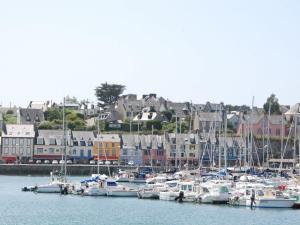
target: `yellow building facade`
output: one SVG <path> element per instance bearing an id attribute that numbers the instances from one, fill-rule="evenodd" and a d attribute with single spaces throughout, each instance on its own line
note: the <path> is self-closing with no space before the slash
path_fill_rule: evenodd
<path id="1" fill-rule="evenodd" d="M 119 161 L 120 157 L 120 152 L 121 140 L 118 134 L 100 134 L 94 139 L 93 152 L 94 160 L 113 161 Z"/>

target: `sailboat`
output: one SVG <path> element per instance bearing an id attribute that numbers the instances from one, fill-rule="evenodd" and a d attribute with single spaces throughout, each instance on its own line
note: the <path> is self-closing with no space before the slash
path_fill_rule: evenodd
<path id="1" fill-rule="evenodd" d="M 67 136 L 66 131 L 67 133 L 67 128 L 65 122 L 65 99 L 64 97 L 63 106 L 63 133 L 64 147 L 62 153 L 62 158 L 63 164 L 61 164 L 61 169 L 59 173 L 57 172 L 53 173 L 52 171 L 50 174 L 50 181 L 48 184 L 40 185 L 35 186 L 34 190 L 38 193 L 57 193 L 68 194 L 68 189 L 69 183 L 68 185 L 66 177 L 67 171 L 66 165 L 67 163 L 67 158 L 66 154 L 67 150 Z"/>

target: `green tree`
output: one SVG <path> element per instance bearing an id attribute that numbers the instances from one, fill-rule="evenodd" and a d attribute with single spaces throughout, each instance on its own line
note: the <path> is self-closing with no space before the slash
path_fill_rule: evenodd
<path id="1" fill-rule="evenodd" d="M 174 123 L 165 123 L 167 124 L 163 124 L 162 129 L 164 131 L 168 133 L 172 133 L 175 132 L 176 128 L 176 124 Z"/>
<path id="2" fill-rule="evenodd" d="M 53 124 L 53 123 L 49 121 L 45 121 L 43 122 L 39 125 L 38 129 L 45 129 L 43 130 L 48 129 L 54 129 Z"/>
<path id="3" fill-rule="evenodd" d="M 146 129 L 148 130 L 152 130 L 152 125 L 153 127 L 153 129 L 160 130 L 161 130 L 162 127 L 161 122 L 162 121 L 157 120 L 153 120 L 151 121 L 147 121 L 146 124 Z"/>
<path id="4" fill-rule="evenodd" d="M 45 120 L 50 121 L 58 120 L 62 120 L 62 111 L 57 108 L 49 108 L 46 112 L 45 110 L 44 116 L 45 114 Z"/>
<path id="5" fill-rule="evenodd" d="M 270 113 L 273 114 L 277 114 L 277 115 L 281 114 L 280 108 L 280 104 L 278 102 L 278 98 L 276 98 L 275 94 L 271 94 L 270 97 L 267 98 L 267 102 L 263 105 L 264 110 L 267 114 L 268 113 L 270 108 Z"/>
<path id="6" fill-rule="evenodd" d="M 173 113 L 171 112 L 173 111 L 165 111 L 161 113 L 165 116 L 163 117 L 167 117 L 165 118 L 169 121 L 171 121 Z"/>
<path id="7" fill-rule="evenodd" d="M 126 87 L 124 85 L 116 84 L 109 84 L 106 82 L 107 83 L 102 83 L 100 86 L 96 87 L 95 92 L 96 97 L 97 97 L 99 106 L 105 106 L 114 104 L 118 100 L 119 96 L 123 93 Z"/>

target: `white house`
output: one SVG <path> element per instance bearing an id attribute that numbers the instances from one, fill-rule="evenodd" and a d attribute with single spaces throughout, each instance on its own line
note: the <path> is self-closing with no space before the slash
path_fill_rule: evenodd
<path id="1" fill-rule="evenodd" d="M 32 158 L 33 156 L 33 149 L 35 134 L 34 125 L 24 125 L 20 124 L 16 125 L 8 124 L 10 125 L 6 125 L 6 130 L 2 135 L 2 156 L 5 161 L 9 163 L 11 163 L 17 161 L 17 160 L 26 161 Z"/>

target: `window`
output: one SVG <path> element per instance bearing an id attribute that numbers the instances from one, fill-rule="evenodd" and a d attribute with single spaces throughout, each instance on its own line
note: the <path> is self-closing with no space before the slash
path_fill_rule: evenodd
<path id="1" fill-rule="evenodd" d="M 127 153 L 127 149 L 123 149 L 123 155 L 125 155 L 126 157 Z"/>
<path id="2" fill-rule="evenodd" d="M 42 138 L 37 138 L 37 144 L 39 145 L 43 145 L 44 143 L 44 139 Z"/>
<path id="3" fill-rule="evenodd" d="M 60 149 L 56 149 L 56 153 L 59 153 L 60 151 Z"/>
<path id="4" fill-rule="evenodd" d="M 181 153 L 181 157 L 185 157 L 185 153 Z"/>
<path id="5" fill-rule="evenodd" d="M 24 139 L 20 139 L 20 145 L 24 145 Z"/>
<path id="6" fill-rule="evenodd" d="M 195 157 L 195 153 L 189 153 L 189 157 Z"/>
<path id="7" fill-rule="evenodd" d="M 114 147 L 112 150 L 112 157 L 116 157 L 116 149 Z"/>
<path id="8" fill-rule="evenodd" d="M 56 149 L 53 148 L 49 148 L 49 152 L 50 154 L 54 154 L 54 150 Z"/>
<path id="9" fill-rule="evenodd" d="M 4 145 L 9 145 L 9 139 L 5 138 L 4 141 Z"/>
<path id="10" fill-rule="evenodd" d="M 76 149 L 73 149 L 73 153 L 71 154 L 76 155 L 77 154 L 76 151 Z"/>
<path id="11" fill-rule="evenodd" d="M 276 136 L 280 136 L 280 132 L 281 134 L 280 130 L 281 129 L 276 129 Z"/>
<path id="12" fill-rule="evenodd" d="M 43 148 L 37 148 L 37 153 L 39 154 L 43 153 Z"/>
<path id="13" fill-rule="evenodd" d="M 16 154 L 16 148 L 14 147 L 12 147 L 12 154 Z"/>
<path id="14" fill-rule="evenodd" d="M 8 147 L 5 147 L 4 149 L 4 153 L 7 154 L 9 154 L 7 153 L 9 152 Z"/>
<path id="15" fill-rule="evenodd" d="M 27 114 L 26 117 L 26 121 L 30 122 L 29 121 L 31 120 L 29 114 Z"/>
<path id="16" fill-rule="evenodd" d="M 31 144 L 31 139 L 27 139 L 27 146 L 30 146 Z"/>
<path id="17" fill-rule="evenodd" d="M 73 141 L 73 146 L 78 146 L 78 142 L 75 138 Z"/>
<path id="18" fill-rule="evenodd" d="M 258 136 L 259 135 L 262 135 L 262 129 L 260 127 L 257 131 Z"/>
<path id="19" fill-rule="evenodd" d="M 16 141 L 16 145 L 19 145 L 19 138 L 17 138 Z"/>
<path id="20" fill-rule="evenodd" d="M 84 140 L 81 140 L 80 142 L 80 146 L 86 146 L 86 144 Z"/>
<path id="21" fill-rule="evenodd" d="M 49 144 L 52 145 L 56 145 L 56 139 L 54 138 L 50 138 L 49 140 Z"/>
<path id="22" fill-rule="evenodd" d="M 88 142 L 88 146 L 93 146 L 93 143 L 90 139 Z"/>
<path id="23" fill-rule="evenodd" d="M 195 144 L 191 144 L 190 146 L 190 150 L 195 150 Z"/>
<path id="24" fill-rule="evenodd" d="M 27 155 L 30 155 L 31 153 L 31 149 L 29 148 L 27 148 Z"/>
<path id="25" fill-rule="evenodd" d="M 112 143 L 112 148 L 116 147 L 115 146 L 115 143 Z"/>
<path id="26" fill-rule="evenodd" d="M 22 154 L 23 154 L 24 149 L 21 147 L 19 151 L 21 155 Z"/>
<path id="27" fill-rule="evenodd" d="M 105 147 L 108 148 L 109 144 L 107 143 L 105 143 Z"/>
<path id="28" fill-rule="evenodd" d="M 12 145 L 16 145 L 16 139 L 14 137 L 12 140 Z"/>
<path id="29" fill-rule="evenodd" d="M 109 157 L 110 156 L 110 152 L 111 151 L 107 150 L 104 152 L 106 153 L 106 157 Z"/>

